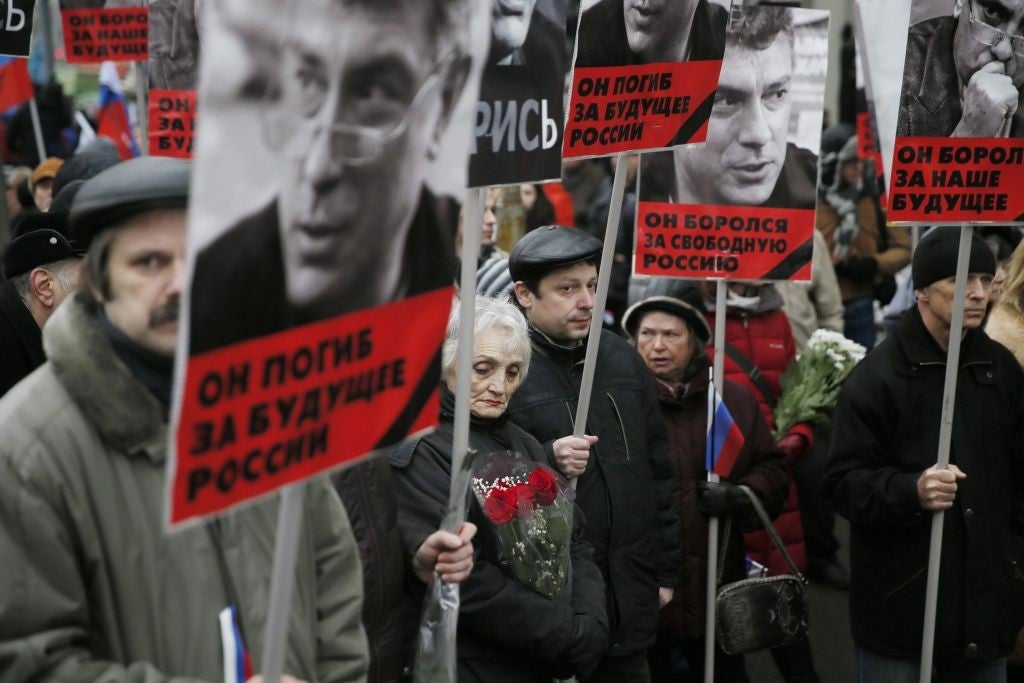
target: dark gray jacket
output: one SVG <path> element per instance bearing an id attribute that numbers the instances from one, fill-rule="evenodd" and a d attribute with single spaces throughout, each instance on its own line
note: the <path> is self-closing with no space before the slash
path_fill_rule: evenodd
<path id="1" fill-rule="evenodd" d="M 586 434 L 599 436 L 586 471 L 578 480 L 577 503 L 585 515 L 585 538 L 595 549 L 594 560 L 604 575 L 612 637 L 609 655 L 622 656 L 645 649 L 654 642 L 658 616 L 658 586 L 675 587 L 681 563 L 677 517 L 672 505 L 673 471 L 667 455 L 668 439 L 652 377 L 637 352 L 618 336 L 605 330 L 602 334 Z M 551 465 L 555 466 L 552 441 L 572 434 L 586 347 L 571 350 L 559 346 L 531 327 L 533 354 L 529 374 L 510 402 L 508 417 L 542 443 Z"/>

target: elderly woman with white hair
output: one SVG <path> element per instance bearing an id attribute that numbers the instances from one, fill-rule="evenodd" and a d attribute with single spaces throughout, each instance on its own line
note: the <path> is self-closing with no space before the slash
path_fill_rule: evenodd
<path id="1" fill-rule="evenodd" d="M 457 642 L 459 681 L 549 683 L 553 677 L 587 676 L 607 650 L 608 629 L 603 578 L 591 559 L 592 549 L 581 537 L 581 515 L 577 512 L 570 552 L 570 588 L 551 600 L 517 580 L 497 541 L 495 528 L 470 492 L 467 518 L 478 526 L 472 574 L 462 584 Z M 480 297 L 476 302 L 470 403 L 471 419 L 469 447 L 481 454 L 512 452 L 546 465 L 543 448 L 533 437 L 507 420 L 504 414 L 510 398 L 527 374 L 531 348 L 523 315 L 508 302 Z M 437 431 L 419 440 L 413 448 L 397 448 L 391 458 L 399 494 L 399 525 L 406 549 L 411 553 L 440 522 L 446 511 L 450 484 L 455 382 L 455 353 L 459 324 L 459 308 L 453 309 L 443 350 L 440 425 Z M 410 597 L 418 610 L 425 586 L 418 584 Z"/>

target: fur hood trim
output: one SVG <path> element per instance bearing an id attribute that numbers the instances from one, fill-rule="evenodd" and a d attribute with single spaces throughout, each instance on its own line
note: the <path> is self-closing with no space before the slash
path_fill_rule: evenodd
<path id="1" fill-rule="evenodd" d="M 986 324 L 985 330 L 989 337 L 1004 346 L 1012 352 L 1020 364 L 1024 367 L 1024 315 L 1019 312 L 1011 306 L 1000 303 L 994 307 Z"/>
<path id="2" fill-rule="evenodd" d="M 166 450 L 167 425 L 159 402 L 135 377 L 114 351 L 96 317 L 86 309 L 77 297 L 69 297 L 49 319 L 43 331 L 44 349 L 57 377 L 80 410 L 95 427 L 104 441 L 114 449 L 130 455 L 142 451 L 154 462 L 163 462 Z"/>

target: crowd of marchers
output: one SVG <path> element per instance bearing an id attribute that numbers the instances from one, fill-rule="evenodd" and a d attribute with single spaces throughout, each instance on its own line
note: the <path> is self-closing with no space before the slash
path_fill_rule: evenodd
<path id="1" fill-rule="evenodd" d="M 934 228 L 911 250 L 911 233 L 887 223 L 876 168 L 860 157 L 851 126 L 825 130 L 819 163 L 787 141 L 786 118 L 764 104 L 784 97 L 755 77 L 729 86 L 740 102 L 702 148 L 670 152 L 673 199 L 705 204 L 817 207 L 811 283 L 729 282 L 722 311 L 712 282 L 631 278 L 638 158 L 625 156 L 627 183 L 604 311 L 594 307 L 614 169 L 602 160 L 566 161 L 561 182 L 488 192 L 480 227 L 441 211 L 426 179 L 429 159 L 469 70 L 456 31 L 442 20 L 427 40 L 415 32 L 384 60 L 373 49 L 397 47 L 378 32 L 405 21 L 422 32 L 429 3 L 344 3 L 344 51 L 316 11 L 292 18 L 315 41 L 282 41 L 283 86 L 288 125 L 273 138 L 281 159 L 279 196 L 214 239 L 198 253 L 191 300 L 191 350 L 194 354 L 453 284 L 451 235 L 481 230 L 478 285 L 473 320 L 461 320 L 454 305 L 443 348 L 438 429 L 306 484 L 283 663 L 287 682 L 401 681 L 412 677 L 421 611 L 432 580 L 460 585 L 456 654 L 459 681 L 620 683 L 704 680 L 710 519 L 720 520 L 721 583 L 793 571 L 744 492 L 750 490 L 772 518 L 796 567 L 814 581 L 848 593 L 859 681 L 916 682 L 922 643 L 932 512 L 945 511 L 934 647 L 935 680 L 947 683 L 1008 681 L 1024 613 L 1024 372 L 1024 248 L 1011 228 L 988 228 L 972 237 L 962 327 L 953 329 L 958 230 Z M 190 164 L 156 157 L 121 162 L 114 146 L 100 139 L 64 161 L 54 158 L 12 173 L 0 308 L 0 681 L 225 681 L 221 615 L 228 611 L 252 663 L 263 661 L 279 500 L 276 494 L 168 536 L 164 524 L 168 438 L 186 265 Z M 443 532 L 452 475 L 459 330 L 471 327 L 474 339 L 469 381 L 469 444 L 474 453 L 527 464 L 538 477 L 523 493 L 532 507 L 564 500 L 571 511 L 552 590 L 506 541 L 511 527 L 536 508 L 493 507 L 467 491 L 467 522 Z M 829 421 L 776 425 L 783 376 L 819 327 L 839 332 L 871 350 L 846 379 Z M 718 390 L 744 441 L 721 481 L 709 481 L 706 458 L 709 393 Z M 768 19 L 736 52 L 743 64 L 792 70 L 792 25 Z M 398 72 L 420 88 L 410 103 L 384 83 L 355 89 L 358 107 L 333 97 L 353 70 L 347 61 L 367 55 L 380 62 L 366 74 Z M 996 0 L 957 1 L 958 46 L 1015 13 Z M 807 637 L 770 650 L 786 683 L 823 681 Z M 937 467 L 947 352 L 960 339 L 949 467 Z M 591 327 L 602 324 L 586 425 L 575 424 Z M 713 650 L 716 681 L 749 682 L 744 654 L 724 652 L 719 642 Z M 626 1 L 635 34 L 670 25 L 647 19 L 659 3 Z M 968 102 L 1010 76 L 964 69 Z M 525 219 L 525 235 L 502 241 L 497 220 L 512 204 Z M 840 562 L 833 513 L 850 521 L 849 570 Z M 1020 36 L 990 33 L 989 51 L 1009 61 Z M 711 387 L 708 370 L 717 351 L 724 354 L 724 375 Z M 702 0 L 699 17 L 724 22 L 724 12 Z M 527 33 L 501 59 L 520 59 Z M 591 17 L 619 8 L 602 0 Z"/>
<path id="2" fill-rule="evenodd" d="M 603 244 L 590 229 L 533 225 L 507 254 L 496 246 L 495 216 L 503 195 L 492 190 L 484 207 L 482 271 L 499 273 L 497 296 L 476 295 L 470 387 L 470 448 L 479 453 L 505 452 L 550 468 L 575 485 L 567 589 L 545 596 L 514 570 L 493 515 L 468 493 L 468 520 L 457 534 L 441 531 L 450 485 L 459 308 L 453 306 L 442 361 L 440 428 L 308 485 L 284 663 L 291 681 L 399 681 L 412 670 L 419 613 L 430 580 L 461 583 L 457 649 L 459 681 L 695 681 L 703 679 L 709 518 L 731 519 L 721 582 L 737 581 L 761 566 L 769 575 L 790 572 L 739 486 L 755 492 L 810 579 L 850 592 L 853 645 L 865 681 L 913 680 L 921 645 L 931 512 L 946 510 L 935 643 L 935 670 L 942 681 L 1003 681 L 1023 617 L 1024 468 L 1015 450 L 1024 440 L 1024 252 L 1008 228 L 972 238 L 962 330 L 951 329 L 959 230 L 933 229 L 922 236 L 883 325 L 877 291 L 911 259 L 907 232 L 886 225 L 867 169 L 845 138 L 828 133 L 812 283 L 729 283 L 724 313 L 725 377 L 716 385 L 745 439 L 734 466 L 720 482 L 708 482 L 705 458 L 709 369 L 716 349 L 715 287 L 712 283 L 616 278 L 604 317 L 593 309 Z M 253 662 L 262 654 L 278 502 L 275 497 L 169 536 L 162 529 L 167 433 L 185 263 L 189 165 L 156 157 L 123 162 L 100 142 L 61 165 L 47 161 L 33 171 L 33 181 L 52 178 L 52 202 L 17 218 L 4 258 L 0 467 L 0 680 L 223 680 L 219 612 L 232 605 Z M 873 348 L 844 383 L 828 429 L 802 422 L 777 435 L 774 414 L 782 374 L 817 327 L 830 327 Z M 953 333 L 962 337 L 949 468 L 935 467 L 947 350 Z M 587 423 L 578 438 L 574 423 L 590 326 L 604 320 Z M 820 681 L 807 638 L 771 651 L 785 681 Z M 716 649 L 716 681 L 749 681 L 743 656 Z M 850 573 L 838 561 L 831 509 L 850 521 Z M 585 162 L 583 172 L 608 175 L 597 163 Z"/>

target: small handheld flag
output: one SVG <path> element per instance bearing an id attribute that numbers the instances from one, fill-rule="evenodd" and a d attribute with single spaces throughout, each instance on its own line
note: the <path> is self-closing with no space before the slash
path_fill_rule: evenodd
<path id="1" fill-rule="evenodd" d="M 8 57 L 0 57 L 0 112 L 6 112 L 32 99 L 34 95 L 34 90 L 27 67 L 27 60 Z"/>
<path id="2" fill-rule="evenodd" d="M 107 137 L 116 143 L 120 157 L 125 160 L 141 155 L 133 135 L 118 73 L 114 62 L 102 62 L 100 73 L 100 93 L 97 134 Z"/>
<path id="3" fill-rule="evenodd" d="M 238 626 L 238 619 L 235 605 L 230 605 L 219 613 L 224 665 L 224 683 L 245 683 L 253 674 L 253 667 Z"/>
<path id="4" fill-rule="evenodd" d="M 744 436 L 732 417 L 713 382 L 709 378 L 708 395 L 710 418 L 707 427 L 706 450 L 706 469 L 722 477 L 728 477 L 741 451 L 745 441 Z"/>

